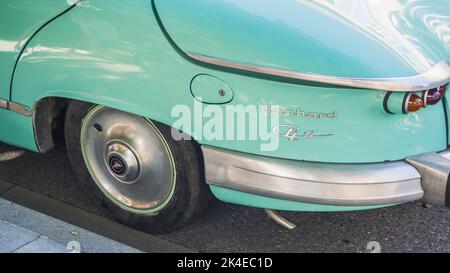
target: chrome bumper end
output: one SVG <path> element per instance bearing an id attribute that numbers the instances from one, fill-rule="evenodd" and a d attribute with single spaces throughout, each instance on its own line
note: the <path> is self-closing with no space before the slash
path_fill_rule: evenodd
<path id="1" fill-rule="evenodd" d="M 448 178 L 450 173 L 450 151 L 439 154 L 433 153 L 423 155 L 396 162 L 368 164 L 339 164 L 319 163 L 271 158 L 219 149 L 207 146 L 202 146 L 205 164 L 206 179 L 210 185 L 278 199 L 314 204 L 344 206 L 372 206 L 396 204 L 419 200 L 423 198 L 425 202 L 437 205 L 450 205 L 447 189 Z"/>

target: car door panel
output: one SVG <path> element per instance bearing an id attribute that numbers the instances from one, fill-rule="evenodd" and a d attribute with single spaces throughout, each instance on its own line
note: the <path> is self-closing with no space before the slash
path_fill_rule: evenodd
<path id="1" fill-rule="evenodd" d="M 10 84 L 13 71 L 17 61 L 23 49 L 34 33 L 53 18 L 68 9 L 73 4 L 65 0 L 2 0 L 0 3 L 0 99 L 9 100 L 10 96 Z"/>

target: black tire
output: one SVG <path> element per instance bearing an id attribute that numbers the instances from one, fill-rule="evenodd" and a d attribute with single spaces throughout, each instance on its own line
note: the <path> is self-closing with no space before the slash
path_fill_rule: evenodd
<path id="1" fill-rule="evenodd" d="M 155 214 L 141 214 L 128 211 L 117 205 L 108 198 L 94 181 L 84 161 L 81 146 L 81 133 L 84 117 L 96 106 L 82 102 L 74 101 L 68 106 L 65 122 L 65 136 L 68 155 L 78 181 L 86 193 L 102 212 L 119 222 L 145 232 L 152 233 L 168 233 L 178 229 L 200 216 L 205 210 L 212 196 L 204 178 L 204 167 L 202 154 L 199 145 L 194 141 L 185 140 L 175 141 L 171 136 L 171 127 L 157 122 L 153 122 L 165 139 L 173 156 L 176 166 L 176 183 L 173 196 L 167 204 Z"/>

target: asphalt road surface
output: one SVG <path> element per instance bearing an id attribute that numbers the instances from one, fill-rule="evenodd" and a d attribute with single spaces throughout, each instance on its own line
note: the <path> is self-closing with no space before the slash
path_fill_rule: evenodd
<path id="1" fill-rule="evenodd" d="M 418 203 L 412 203 L 384 209 L 360 212 L 330 213 L 282 213 L 298 225 L 298 229 L 291 231 L 285 230 L 267 218 L 263 210 L 227 204 L 217 201 L 213 202 L 204 218 L 174 233 L 156 237 L 132 230 L 126 231 L 124 227 L 100 216 L 96 221 L 89 220 L 90 215 L 97 212 L 80 188 L 73 175 L 62 145 L 51 153 L 43 155 L 27 152 L 14 159 L 5 156 L 7 152 L 17 151 L 16 147 L 0 144 L 0 179 L 10 183 L 20 189 L 26 189 L 33 193 L 19 195 L 20 202 L 31 208 L 62 217 L 74 224 L 117 239 L 143 250 L 155 249 L 152 244 L 163 245 L 167 242 L 188 251 L 205 252 L 366 252 L 368 243 L 374 241 L 379 242 L 382 252 L 450 252 L 450 209 L 431 207 L 427 208 Z M 64 207 L 80 209 L 71 209 L 61 212 Z"/>

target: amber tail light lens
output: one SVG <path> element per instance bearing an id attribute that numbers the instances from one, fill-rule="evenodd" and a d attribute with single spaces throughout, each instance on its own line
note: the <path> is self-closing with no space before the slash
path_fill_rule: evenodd
<path id="1" fill-rule="evenodd" d="M 406 97 L 405 108 L 405 112 L 408 113 L 416 112 L 418 111 L 425 106 L 424 102 L 421 97 L 415 94 L 410 94 Z"/>

